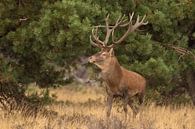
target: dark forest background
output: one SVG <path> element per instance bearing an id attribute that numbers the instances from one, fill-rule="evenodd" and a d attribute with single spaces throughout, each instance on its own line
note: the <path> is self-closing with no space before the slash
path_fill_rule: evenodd
<path id="1" fill-rule="evenodd" d="M 11 94 L 24 94 L 28 84 L 36 82 L 36 84 L 42 87 L 49 87 L 72 82 L 64 80 L 65 72 L 70 71 L 70 66 L 75 66 L 75 60 L 83 56 L 87 57 L 100 50 L 90 45 L 89 36 L 93 25 L 104 24 L 104 18 L 110 13 L 111 20 L 115 21 L 120 15 L 135 12 L 135 16 L 139 15 L 142 16 L 146 13 L 149 24 L 141 28 L 140 31 L 130 34 L 123 44 L 117 46 L 115 52 L 120 62 L 124 67 L 142 74 L 148 79 L 148 85 L 147 98 L 162 103 L 172 102 L 181 103 L 195 102 L 195 12 L 195 3 L 191 0 L 101 0 L 0 0 L 0 89 L 0 100 Z M 119 30 L 119 35 L 123 32 Z M 93 66 L 89 65 L 88 68 Z"/>

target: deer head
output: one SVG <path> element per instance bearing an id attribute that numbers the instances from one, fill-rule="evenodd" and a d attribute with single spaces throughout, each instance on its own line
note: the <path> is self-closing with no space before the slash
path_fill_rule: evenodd
<path id="1" fill-rule="evenodd" d="M 94 26 L 92 30 L 92 35 L 90 35 L 90 42 L 92 45 L 101 49 L 101 51 L 89 57 L 89 62 L 94 64 L 98 66 L 100 69 L 104 69 L 107 65 L 110 65 L 111 61 L 115 58 L 114 54 L 114 50 L 113 50 L 116 45 L 122 43 L 123 40 L 127 37 L 129 33 L 133 32 L 138 28 L 143 25 L 149 24 L 147 23 L 149 22 L 144 22 L 146 16 L 145 14 L 141 20 L 140 19 L 139 14 L 138 16 L 135 22 L 136 23 L 133 23 L 133 19 L 134 13 L 131 14 L 129 14 L 129 20 L 125 19 L 125 15 L 119 17 L 115 23 L 114 25 L 110 25 L 109 22 L 109 14 L 105 19 L 105 25 L 102 25 Z M 115 38 L 114 33 L 115 35 L 115 30 L 120 27 L 121 28 L 127 28 L 127 30 L 117 41 Z M 104 40 L 103 41 L 99 39 L 98 32 L 98 30 L 101 28 L 105 28 L 106 32 L 106 35 Z M 108 43 L 111 35 L 112 42 L 109 46 Z"/>

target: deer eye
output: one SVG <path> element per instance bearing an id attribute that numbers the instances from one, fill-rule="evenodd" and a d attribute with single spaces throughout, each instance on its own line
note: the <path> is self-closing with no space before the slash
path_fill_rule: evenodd
<path id="1" fill-rule="evenodd" d="M 103 53 L 102 56 L 106 56 L 106 53 Z"/>

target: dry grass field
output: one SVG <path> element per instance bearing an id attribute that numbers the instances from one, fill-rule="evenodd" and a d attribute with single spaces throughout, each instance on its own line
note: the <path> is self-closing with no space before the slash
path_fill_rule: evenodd
<path id="1" fill-rule="evenodd" d="M 125 123 L 124 118 L 124 113 L 122 112 L 122 108 L 120 108 L 120 104 L 115 103 L 113 108 L 111 118 L 106 120 L 104 103 L 105 101 L 105 94 L 103 88 L 95 87 L 69 86 L 59 88 L 50 90 L 52 94 L 56 94 L 58 102 L 54 104 L 47 107 L 48 109 L 56 112 L 56 115 L 52 117 L 47 117 L 40 114 L 35 118 L 30 116 L 26 117 L 22 116 L 20 112 L 14 113 L 16 114 L 7 115 L 5 111 L 0 111 L 0 129 L 195 129 L 195 109 L 190 106 L 181 106 L 177 107 L 169 106 L 157 106 L 153 103 L 143 106 L 137 117 L 133 119 L 131 109 L 129 109 L 128 115 L 128 119 Z"/>

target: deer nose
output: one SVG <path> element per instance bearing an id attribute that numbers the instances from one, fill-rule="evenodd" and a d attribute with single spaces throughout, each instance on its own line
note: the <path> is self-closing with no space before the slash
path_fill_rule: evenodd
<path id="1" fill-rule="evenodd" d="M 93 59 L 92 56 L 88 58 L 88 62 L 92 63 L 95 62 L 91 59 Z"/>

